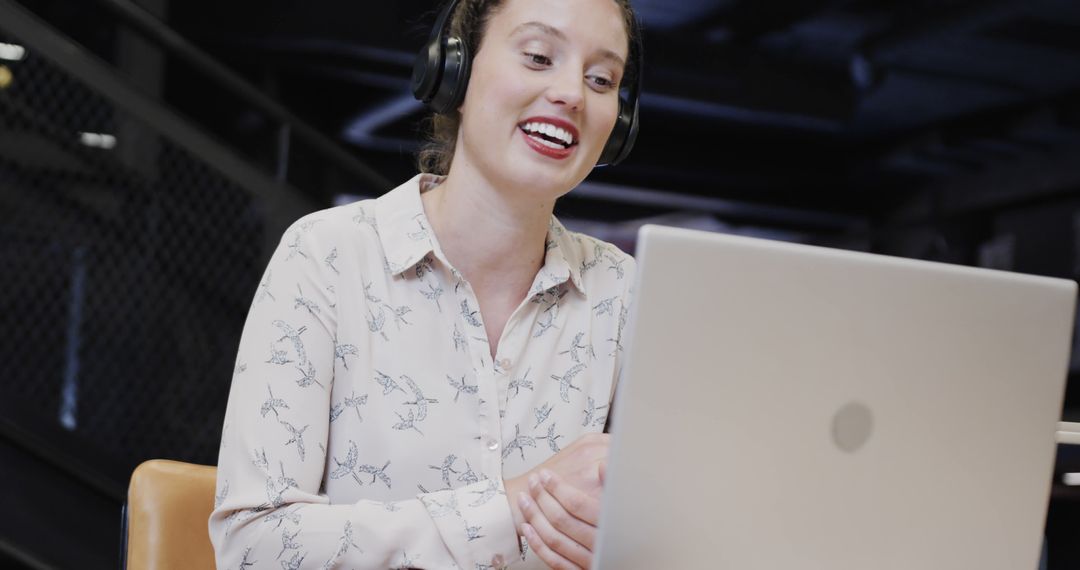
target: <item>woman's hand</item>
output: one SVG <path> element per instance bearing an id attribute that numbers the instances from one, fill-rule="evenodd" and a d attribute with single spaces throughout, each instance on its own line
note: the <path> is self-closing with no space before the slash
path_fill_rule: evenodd
<path id="1" fill-rule="evenodd" d="M 589 568 L 591 562 L 599 511 L 599 502 L 608 450 L 609 438 L 606 434 L 587 434 L 537 467 L 505 484 L 517 528 L 540 558 L 552 568 L 563 569 Z"/>
<path id="2" fill-rule="evenodd" d="M 527 499 L 520 504 L 527 522 L 523 526 L 523 533 L 530 546 L 535 550 L 540 558 L 552 568 L 589 569 L 592 560 L 600 511 L 600 497 L 587 494 L 561 480 L 558 475 L 543 469 L 539 475 L 530 475 L 529 484 L 531 501 Z M 603 481 L 604 468 L 602 463 L 599 470 L 601 485 Z"/>

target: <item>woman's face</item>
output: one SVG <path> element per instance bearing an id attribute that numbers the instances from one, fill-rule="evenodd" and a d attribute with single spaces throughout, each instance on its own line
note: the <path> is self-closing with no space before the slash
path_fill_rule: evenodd
<path id="1" fill-rule="evenodd" d="M 455 158 L 474 168 L 497 187 L 541 192 L 537 197 L 548 201 L 567 192 L 582 181 L 596 164 L 613 127 L 618 111 L 618 87 L 627 57 L 628 38 L 620 6 L 612 0 L 506 0 L 490 19 L 479 50 L 475 54 L 467 93 L 461 109 L 462 119 Z"/>

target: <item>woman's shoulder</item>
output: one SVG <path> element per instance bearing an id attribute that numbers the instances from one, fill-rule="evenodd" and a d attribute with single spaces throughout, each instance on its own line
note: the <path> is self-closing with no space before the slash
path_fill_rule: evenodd
<path id="1" fill-rule="evenodd" d="M 621 260 L 633 261 L 633 256 L 614 243 L 606 241 L 588 234 L 580 232 L 567 231 L 571 241 L 576 245 L 579 253 L 584 254 L 594 254 L 597 252 L 603 252 L 603 255 Z"/>
<path id="2" fill-rule="evenodd" d="M 293 222 L 285 233 L 296 232 L 312 233 L 317 236 L 324 236 L 345 230 L 349 230 L 368 225 L 374 225 L 374 214 L 376 198 L 369 198 L 331 207 L 311 212 L 302 216 Z"/>
<path id="3" fill-rule="evenodd" d="M 617 244 L 600 239 L 582 231 L 571 231 L 557 221 L 553 221 L 553 232 L 556 238 L 572 250 L 577 257 L 588 258 L 600 256 L 612 258 L 622 262 L 633 263 L 634 257 Z"/>
<path id="4" fill-rule="evenodd" d="M 311 212 L 302 216 L 293 222 L 282 234 L 282 241 L 287 243 L 298 241 L 310 244 L 330 244 L 341 245 L 358 242 L 347 238 L 362 237 L 369 232 L 373 236 L 377 233 L 374 212 L 375 199 L 370 198 Z"/>
<path id="5" fill-rule="evenodd" d="M 370 197 L 312 212 L 303 216 L 297 220 L 286 230 L 285 234 L 300 232 L 322 240 L 347 236 L 360 236 L 377 237 L 379 233 L 379 218 L 392 225 L 399 216 L 398 210 L 417 210 L 421 208 L 416 188 L 427 180 L 424 175 L 418 175 L 377 197 Z M 413 217 L 412 212 L 407 212 L 409 220 Z"/>
<path id="6" fill-rule="evenodd" d="M 634 279 L 636 264 L 634 257 L 615 244 L 585 233 L 563 229 L 562 235 L 557 237 L 560 246 L 565 248 L 565 257 L 572 270 L 576 271 L 586 291 L 599 289 L 608 290 L 614 288 L 626 290 Z"/>

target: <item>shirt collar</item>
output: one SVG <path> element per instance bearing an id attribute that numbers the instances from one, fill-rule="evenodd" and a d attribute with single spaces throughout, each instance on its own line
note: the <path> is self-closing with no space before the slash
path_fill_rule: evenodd
<path id="1" fill-rule="evenodd" d="M 540 294 L 564 283 L 570 281 L 583 297 L 587 297 L 581 278 L 580 269 L 582 259 L 578 236 L 568 231 L 556 217 L 552 216 L 550 222 L 545 244 L 545 262 L 538 274 L 530 291 L 530 295 Z"/>
<path id="2" fill-rule="evenodd" d="M 375 207 L 375 219 L 379 238 L 385 253 L 388 269 L 391 274 L 397 275 L 412 267 L 419 261 L 434 250 L 434 239 L 420 199 L 421 188 L 439 182 L 430 180 L 436 177 L 420 174 L 378 198 Z"/>
<path id="3" fill-rule="evenodd" d="M 379 238 L 386 256 L 388 270 L 395 276 L 410 269 L 426 256 L 434 252 L 445 264 L 425 213 L 420 196 L 422 192 L 441 183 L 444 177 L 427 174 L 420 174 L 376 199 L 375 218 Z M 581 280 L 580 269 L 582 258 L 577 242 L 581 239 L 568 230 L 552 215 L 545 243 L 545 260 L 530 289 L 530 296 L 541 294 L 570 280 L 584 297 L 585 291 Z"/>

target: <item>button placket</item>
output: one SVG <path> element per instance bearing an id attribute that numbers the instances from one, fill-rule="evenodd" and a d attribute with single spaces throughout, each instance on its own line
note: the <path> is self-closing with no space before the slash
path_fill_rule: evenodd
<path id="1" fill-rule="evenodd" d="M 490 350 L 488 343 L 479 339 L 476 334 L 466 334 L 466 340 L 471 356 L 479 388 L 478 411 L 480 422 L 485 428 L 486 435 L 479 440 L 484 448 L 484 472 L 493 477 L 502 478 L 501 435 L 501 424 L 498 412 L 499 398 L 498 380 L 496 376 L 496 363 L 489 360 Z M 469 285 L 465 282 L 458 296 L 459 300 L 466 300 L 470 306 L 478 307 L 479 305 Z M 460 315 L 461 326 L 474 333 L 477 328 L 465 321 L 464 315 Z M 483 317 L 478 313 L 477 317 L 483 331 Z"/>
<path id="2" fill-rule="evenodd" d="M 496 364 L 495 377 L 500 415 L 506 414 L 509 403 L 510 380 L 513 376 L 515 366 L 521 367 L 522 348 L 528 340 L 529 328 L 525 323 L 531 323 L 531 312 L 536 306 L 527 299 L 512 315 L 508 321 L 503 336 L 500 341 Z"/>
<path id="3" fill-rule="evenodd" d="M 502 472 L 502 440 L 501 419 L 498 413 L 498 399 L 497 378 L 493 367 L 489 367 L 480 373 L 486 380 L 482 389 L 485 394 L 483 406 L 485 413 L 484 421 L 488 430 L 488 436 L 485 442 L 486 452 L 489 460 L 490 472 L 500 477 Z M 488 410 L 494 410 L 495 413 L 488 413 Z"/>

